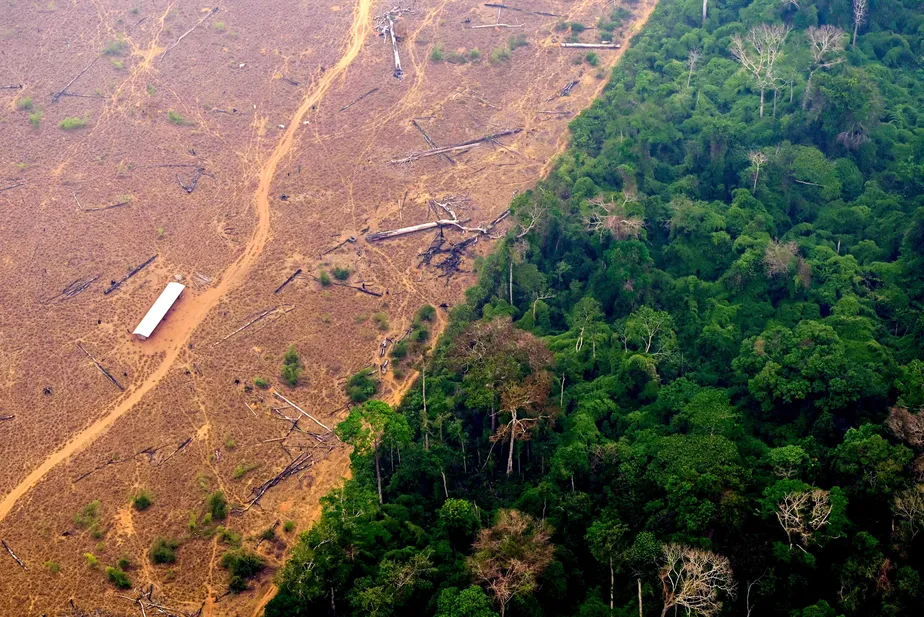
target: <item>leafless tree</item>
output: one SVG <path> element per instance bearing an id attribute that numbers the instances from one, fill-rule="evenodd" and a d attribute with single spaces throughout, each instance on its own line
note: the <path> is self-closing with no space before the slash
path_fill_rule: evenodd
<path id="1" fill-rule="evenodd" d="M 551 530 L 547 524 L 517 510 L 501 510 L 494 526 L 481 530 L 473 547 L 475 552 L 467 561 L 476 581 L 484 585 L 494 596 L 503 617 L 512 597 L 531 594 L 537 588 L 536 577 L 551 564 L 554 548 L 550 542 Z"/>
<path id="2" fill-rule="evenodd" d="M 752 151 L 748 153 L 748 158 L 754 168 L 754 176 L 752 189 L 752 193 L 756 192 L 756 188 L 759 178 L 761 167 L 769 161 L 767 157 L 762 151 Z"/>
<path id="3" fill-rule="evenodd" d="M 852 41 L 852 49 L 855 49 L 857 35 L 859 27 L 866 21 L 868 10 L 868 0 L 853 0 L 853 21 L 854 25 Z"/>
<path id="4" fill-rule="evenodd" d="M 645 225 L 643 218 L 629 215 L 626 211 L 627 204 L 636 201 L 636 196 L 624 190 L 620 203 L 614 200 L 606 201 L 602 198 L 596 198 L 589 201 L 591 209 L 585 219 L 585 225 L 587 230 L 594 233 L 608 232 L 618 240 L 625 240 L 629 238 L 638 238 Z"/>
<path id="5" fill-rule="evenodd" d="M 524 237 L 531 231 L 541 225 L 544 220 L 547 213 L 547 208 L 536 200 L 532 198 L 525 207 L 517 210 L 516 214 L 521 231 L 517 234 L 516 238 L 519 239 Z"/>
<path id="6" fill-rule="evenodd" d="M 865 127 L 858 122 L 853 124 L 850 128 L 842 132 L 837 135 L 837 141 L 842 144 L 847 148 L 851 150 L 856 150 L 864 143 L 870 140 Z"/>
<path id="7" fill-rule="evenodd" d="M 789 272 L 796 255 L 798 251 L 798 247 L 795 242 L 780 243 L 772 239 L 766 247 L 763 261 L 766 269 L 767 275 L 772 278 Z"/>
<path id="8" fill-rule="evenodd" d="M 705 550 L 691 548 L 675 544 L 669 544 L 662 547 L 662 565 L 659 573 L 664 597 L 662 617 L 666 616 L 670 608 L 679 606 L 704 617 L 711 617 L 719 612 L 722 606 L 721 597 L 722 592 L 731 598 L 735 598 L 735 586 L 732 569 L 727 558 Z"/>
<path id="9" fill-rule="evenodd" d="M 529 440 L 534 430 L 542 423 L 551 420 L 553 416 L 546 410 L 551 382 L 549 373 L 543 370 L 532 374 L 522 380 L 506 384 L 501 394 L 501 410 L 512 418 L 490 437 L 493 443 L 509 441 L 509 447 L 506 474 L 512 476 L 515 446 L 516 442 Z"/>
<path id="10" fill-rule="evenodd" d="M 895 496 L 893 504 L 893 513 L 900 518 L 904 519 L 904 524 L 908 530 L 912 541 L 924 526 L 924 484 L 918 484 L 911 488 L 900 492 Z"/>
<path id="11" fill-rule="evenodd" d="M 704 25 L 707 19 L 707 12 L 708 0 L 703 0 L 702 13 L 702 20 Z"/>
<path id="12" fill-rule="evenodd" d="M 809 489 L 787 493 L 777 505 L 776 517 L 787 535 L 791 548 L 798 542 L 804 545 L 811 541 L 813 534 L 827 526 L 832 508 L 829 492 L 821 489 Z"/>
<path id="13" fill-rule="evenodd" d="M 731 52 L 751 76 L 760 92 L 760 117 L 764 118 L 765 100 L 766 89 L 773 87 L 776 80 L 773 67 L 782 55 L 783 45 L 792 27 L 781 24 L 762 24 L 751 28 L 744 39 L 739 35 L 733 36 L 730 48 Z"/>
<path id="14" fill-rule="evenodd" d="M 692 77 L 695 67 L 696 63 L 699 58 L 701 54 L 700 50 L 696 49 L 691 49 L 688 54 L 688 66 L 689 70 L 688 75 L 688 79 L 686 84 L 686 88 L 689 89 Z"/>
<path id="15" fill-rule="evenodd" d="M 820 27 L 810 26 L 805 33 L 810 43 L 810 51 L 812 58 L 803 101 L 802 108 L 806 110 L 811 92 L 811 87 L 814 74 L 819 70 L 826 70 L 844 61 L 842 54 L 844 50 L 844 31 L 836 26 L 824 25 Z"/>
<path id="16" fill-rule="evenodd" d="M 797 11 L 801 8 L 799 4 L 798 0 L 780 0 L 780 3 L 784 10 L 790 7 L 794 7 Z"/>
<path id="17" fill-rule="evenodd" d="M 899 439 L 913 448 L 920 449 L 924 449 L 924 412 L 920 412 L 916 414 L 910 412 L 906 407 L 896 406 L 891 408 L 888 416 L 885 422 L 885 426 Z"/>

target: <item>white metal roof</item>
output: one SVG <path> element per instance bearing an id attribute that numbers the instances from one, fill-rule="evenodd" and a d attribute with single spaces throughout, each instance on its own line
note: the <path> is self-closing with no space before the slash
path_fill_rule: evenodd
<path id="1" fill-rule="evenodd" d="M 145 338 L 150 336 L 184 289 L 185 285 L 175 282 L 170 282 L 157 299 L 132 334 L 140 335 Z"/>

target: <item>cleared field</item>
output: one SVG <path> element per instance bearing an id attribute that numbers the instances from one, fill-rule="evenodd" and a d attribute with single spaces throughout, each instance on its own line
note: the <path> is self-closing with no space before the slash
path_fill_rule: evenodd
<path id="1" fill-rule="evenodd" d="M 365 234 L 434 220 L 429 200 L 461 195 L 471 200 L 461 216 L 480 226 L 502 213 L 515 193 L 531 187 L 565 143 L 567 121 L 590 102 L 620 51 L 561 49 L 561 40 L 597 41 L 601 32 L 567 24 L 594 25 L 614 8 L 601 0 L 524 2 L 525 11 L 493 9 L 472 1 L 423 1 L 405 5 L 395 25 L 404 76 L 395 79 L 391 44 L 375 28 L 392 4 L 366 0 L 335 5 L 307 0 L 220 4 L 215 13 L 192 2 L 11 2 L 0 7 L 0 85 L 21 85 L 0 91 L 0 190 L 0 253 L 0 416 L 15 416 L 0 423 L 0 535 L 29 569 L 0 552 L 0 615 L 72 614 L 98 608 L 116 615 L 141 614 L 107 579 L 103 569 L 125 556 L 134 587 L 154 585 L 154 595 L 178 610 L 218 615 L 251 615 L 267 594 L 271 568 L 249 592 L 226 596 L 227 575 L 217 563 L 225 547 L 204 518 L 207 496 L 220 489 L 233 506 L 249 502 L 254 488 L 277 474 L 299 453 L 311 450 L 317 463 L 267 491 L 258 505 L 222 521 L 252 547 L 275 521 L 294 520 L 298 531 L 309 525 L 321 497 L 344 473 L 348 452 L 333 439 L 300 434 L 281 443 L 291 425 L 278 414 L 298 412 L 253 383 L 258 376 L 329 427 L 345 413 L 344 380 L 379 359 L 381 339 L 402 337 L 421 305 L 452 306 L 470 281 L 474 256 L 492 243 L 482 239 L 453 278 L 420 262 L 434 235 L 432 230 L 377 243 L 364 241 Z M 148 341 L 134 341 L 129 333 L 171 279 L 188 285 L 175 308 Z M 399 165 L 390 162 L 431 148 L 422 132 L 444 147 L 516 127 L 520 132 L 491 142 Z M 415 376 L 411 361 L 382 377 L 382 396 L 396 400 Z M 612 35 L 624 44 L 654 6 L 650 0 L 624 6 L 630 13 Z M 279 377 L 284 351 L 293 344 L 305 366 L 300 385 L 290 389 Z M 159 536 L 181 540 L 174 564 L 151 565 L 147 551 Z M 258 544 L 270 564 L 280 563 L 294 534 L 280 531 L 277 540 Z M 350 271 L 346 283 L 374 293 L 321 282 L 335 268 Z M 129 503 L 142 490 L 153 495 L 153 505 L 139 512 Z M 155 254 L 153 262 L 109 293 L 103 291 Z M 91 525 L 74 516 L 99 499 Z M 447 313 L 440 307 L 429 337 L 436 337 Z M 124 391 L 102 375 L 87 352 L 112 374 Z M 445 229 L 448 240 L 462 240 L 459 230 Z M 303 272 L 274 294 L 299 267 Z M 499 23 L 521 27 L 474 27 Z"/>

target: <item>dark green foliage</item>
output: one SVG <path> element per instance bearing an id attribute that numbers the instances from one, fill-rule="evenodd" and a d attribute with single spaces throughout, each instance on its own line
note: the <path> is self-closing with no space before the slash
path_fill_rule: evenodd
<path id="1" fill-rule="evenodd" d="M 371 368 L 367 368 L 360 371 L 349 378 L 345 386 L 347 395 L 352 403 L 361 403 L 366 401 L 373 397 L 377 392 L 379 383 L 375 376 L 374 372 Z"/>
<path id="2" fill-rule="evenodd" d="M 285 353 L 281 373 L 283 381 L 291 387 L 297 386 L 304 368 L 296 351 L 294 345 L 290 345 Z"/>
<path id="3" fill-rule="evenodd" d="M 233 592 L 238 593 L 247 589 L 248 585 L 246 581 L 259 573 L 264 568 L 264 561 L 257 555 L 245 549 L 239 549 L 224 553 L 220 561 L 221 566 L 229 571 L 230 576 L 229 585 L 229 589 Z"/>
<path id="4" fill-rule="evenodd" d="M 179 546 L 178 542 L 174 540 L 162 537 L 158 537 L 153 544 L 149 554 L 152 563 L 157 564 L 171 564 L 176 562 L 176 550 Z"/>
<path id="5" fill-rule="evenodd" d="M 658 576 L 663 545 L 676 543 L 728 557 L 739 593 L 723 596 L 714 617 L 917 617 L 924 602 L 924 506 L 924 446 L 915 427 L 924 425 L 924 133 L 923 17 L 917 1 L 871 2 L 868 21 L 860 26 L 856 49 L 808 80 L 808 26 L 833 25 L 852 31 L 849 0 L 784 3 L 773 0 L 711 1 L 705 25 L 700 1 L 663 0 L 627 50 L 602 97 L 571 123 L 571 146 L 536 190 L 519 194 L 512 205 L 514 231 L 477 265 L 479 278 L 436 341 L 426 363 L 426 387 L 419 379 L 396 410 L 376 400 L 354 409 L 336 432 L 353 447 L 351 479 L 322 500 L 322 516 L 299 540 L 279 574 L 279 595 L 267 606 L 266 617 L 319 615 L 335 606 L 338 615 L 470 616 L 555 617 L 638 616 L 638 580 L 646 616 L 662 614 L 665 588 Z M 508 603 L 499 602 L 489 552 L 476 545 L 501 511 L 517 510 L 552 527 L 553 560 Z M 764 118 L 759 117 L 759 93 L 728 51 L 732 36 L 767 22 L 793 25 L 777 68 L 778 92 L 768 91 Z M 531 359 L 523 335 L 538 338 L 551 355 L 548 382 Z M 612 33 L 628 16 L 620 8 L 597 26 Z M 542 216 L 522 238 L 515 238 L 536 211 Z M 529 434 L 510 448 L 512 427 Z M 794 504 L 788 528 L 782 525 L 784 505 Z M 692 48 L 701 52 L 691 76 L 688 61 Z M 418 314 L 414 331 L 431 321 Z M 580 30 L 563 22 L 556 31 Z"/>
<path id="6" fill-rule="evenodd" d="M 139 511 L 143 511 L 153 505 L 153 495 L 148 491 L 142 490 L 132 498 L 132 506 Z"/>
<path id="7" fill-rule="evenodd" d="M 227 500 L 221 491 L 216 491 L 209 496 L 206 503 L 208 512 L 207 513 L 214 520 L 224 520 L 227 516 Z"/>
<path id="8" fill-rule="evenodd" d="M 334 267 L 330 270 L 334 278 L 340 281 L 344 281 L 348 279 L 351 273 L 350 269 L 338 267 Z"/>
<path id="9" fill-rule="evenodd" d="M 254 380 L 254 385 L 259 388 L 263 389 L 267 389 L 269 387 L 269 383 L 265 378 L 256 377 Z"/>
<path id="10" fill-rule="evenodd" d="M 330 275 L 327 271 L 323 270 L 319 273 L 318 279 L 319 283 L 324 287 L 330 286 L 332 282 Z"/>
<path id="11" fill-rule="evenodd" d="M 119 589 L 131 589 L 132 584 L 125 572 L 122 569 L 114 567 L 107 567 L 105 571 L 108 579 L 112 583 Z"/>

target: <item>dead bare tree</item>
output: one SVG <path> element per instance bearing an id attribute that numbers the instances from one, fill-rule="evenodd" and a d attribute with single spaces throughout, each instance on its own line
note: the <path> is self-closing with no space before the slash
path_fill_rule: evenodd
<path id="1" fill-rule="evenodd" d="M 501 393 L 501 411 L 510 414 L 511 419 L 498 430 L 491 438 L 492 442 L 509 442 L 509 446 L 506 475 L 512 475 L 516 441 L 528 441 L 536 428 L 542 423 L 552 419 L 552 415 L 544 410 L 547 402 L 550 384 L 550 374 L 544 370 L 533 374 L 519 382 L 506 384 Z"/>
<path id="2" fill-rule="evenodd" d="M 893 503 L 893 513 L 903 520 L 904 525 L 908 530 L 912 541 L 924 527 L 924 484 L 917 484 L 911 488 L 900 492 L 895 497 Z"/>
<path id="3" fill-rule="evenodd" d="M 705 617 L 711 617 L 719 612 L 722 606 L 721 597 L 723 593 L 731 598 L 735 598 L 735 586 L 732 569 L 727 558 L 705 550 L 692 548 L 670 543 L 662 548 L 662 565 L 659 573 L 664 597 L 664 603 L 661 616 L 665 617 L 671 607 L 682 607 Z"/>
<path id="4" fill-rule="evenodd" d="M 766 269 L 767 275 L 772 278 L 789 272 L 798 250 L 798 245 L 794 242 L 781 243 L 771 239 L 766 248 L 763 261 Z"/>
<path id="5" fill-rule="evenodd" d="M 829 492 L 821 489 L 808 489 L 800 491 L 794 491 L 787 493 L 777 505 L 776 516 L 789 541 L 790 549 L 796 544 L 802 551 L 806 550 L 800 545 L 806 545 L 811 541 L 814 534 L 827 526 L 832 509 Z"/>
<path id="6" fill-rule="evenodd" d="M 899 406 L 895 406 L 890 409 L 889 414 L 884 424 L 896 437 L 911 447 L 919 450 L 924 449 L 924 412 L 913 413 L 906 408 Z"/>
<path id="7" fill-rule="evenodd" d="M 614 199 L 594 198 L 588 202 L 591 208 L 584 220 L 585 228 L 588 232 L 600 234 L 608 233 L 618 240 L 625 240 L 631 238 L 637 239 L 645 225 L 644 219 L 640 217 L 629 215 L 626 209 L 628 204 L 637 201 L 637 195 L 624 191 L 620 202 Z"/>
<path id="8" fill-rule="evenodd" d="M 403 73 L 397 43 L 399 38 L 395 31 L 395 20 L 403 14 L 414 12 L 410 9 L 397 7 L 393 7 L 381 15 L 376 18 L 375 29 L 382 37 L 391 42 L 394 58 L 395 69 L 393 75 L 397 78 L 402 77 Z M 355 103 L 366 95 L 353 102 Z"/>
<path id="9" fill-rule="evenodd" d="M 409 154 L 406 158 L 390 160 L 392 164 L 412 162 L 422 158 L 442 155 L 449 152 L 461 150 L 466 150 L 484 143 L 489 143 L 499 146 L 503 146 L 498 142 L 498 138 L 519 133 L 524 129 L 520 128 L 505 130 L 482 137 L 453 145 L 435 148 L 421 152 Z"/>
<path id="10" fill-rule="evenodd" d="M 519 239 L 525 236 L 542 223 L 547 213 L 547 208 L 535 199 L 531 199 L 525 207 L 517 210 L 516 214 L 521 231 L 517 234 L 516 238 Z"/>
<path id="11" fill-rule="evenodd" d="M 847 130 L 843 131 L 837 135 L 836 140 L 850 150 L 856 150 L 864 143 L 870 139 L 865 127 L 859 121 L 850 126 Z"/>
<path id="12" fill-rule="evenodd" d="M 699 58 L 701 53 L 700 50 L 694 48 L 689 51 L 688 56 L 688 69 L 689 69 L 687 82 L 686 83 L 686 88 L 689 89 L 692 77 L 695 67 L 696 63 Z"/>
<path id="13" fill-rule="evenodd" d="M 768 159 L 764 153 L 760 151 L 752 151 L 748 153 L 748 158 L 755 170 L 752 188 L 752 193 L 756 191 L 756 188 L 759 178 L 760 171 L 762 166 L 767 163 Z"/>
<path id="14" fill-rule="evenodd" d="M 705 25 L 705 23 L 707 19 L 707 14 L 708 0 L 703 0 L 702 13 L 702 21 Z"/>
<path id="15" fill-rule="evenodd" d="M 868 13 L 868 0 L 853 0 L 853 25 L 854 23 L 852 42 L 852 49 L 855 49 L 857 36 L 859 27 L 866 21 Z"/>
<path id="16" fill-rule="evenodd" d="M 820 27 L 811 26 L 807 29 L 806 35 L 810 43 L 810 51 L 812 58 L 802 105 L 802 109 L 807 109 L 809 99 L 811 92 L 812 81 L 815 73 L 820 70 L 826 70 L 844 61 L 842 54 L 844 50 L 844 31 L 836 26 L 824 25 Z"/>
<path id="17" fill-rule="evenodd" d="M 192 27 L 177 38 L 175 42 L 164 50 L 160 57 L 161 61 L 167 54 L 167 53 L 177 46 L 186 36 L 192 32 L 204 22 L 211 18 L 216 13 L 219 11 L 219 6 L 212 9 Z"/>
<path id="18" fill-rule="evenodd" d="M 750 29 L 747 35 L 743 38 L 739 35 L 733 36 L 730 48 L 732 53 L 742 66 L 751 76 L 760 92 L 760 118 L 764 117 L 766 89 L 773 87 L 776 80 L 773 67 L 782 55 L 783 45 L 791 29 L 789 25 L 779 24 L 761 24 Z"/>
<path id="19" fill-rule="evenodd" d="M 784 10 L 788 9 L 790 7 L 794 7 L 797 11 L 801 8 L 798 0 L 780 0 L 780 4 Z"/>

